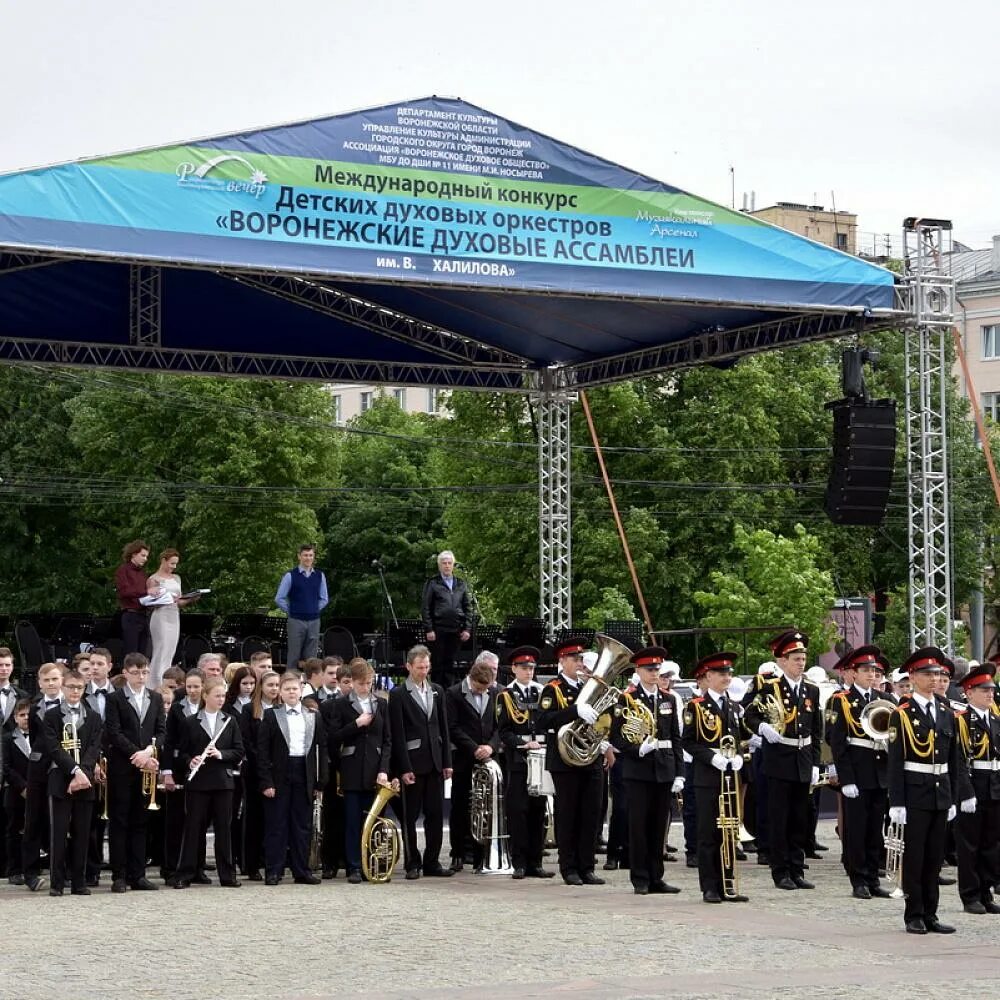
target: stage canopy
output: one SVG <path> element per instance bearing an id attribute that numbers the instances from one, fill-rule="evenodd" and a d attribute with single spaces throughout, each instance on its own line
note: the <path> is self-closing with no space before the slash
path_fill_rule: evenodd
<path id="1" fill-rule="evenodd" d="M 239 375 L 516 390 L 540 386 L 586 386 L 699 363 L 723 363 L 763 349 L 891 325 L 905 317 L 895 307 L 893 275 L 888 271 L 616 165 L 459 100 L 431 97 L 352 113 L 0 176 L 0 361 Z"/>

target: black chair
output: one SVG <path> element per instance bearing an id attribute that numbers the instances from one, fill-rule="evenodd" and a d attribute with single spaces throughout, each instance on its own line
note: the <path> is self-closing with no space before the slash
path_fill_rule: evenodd
<path id="1" fill-rule="evenodd" d="M 41 639 L 35 626 L 30 621 L 20 620 L 15 623 L 14 634 L 19 653 L 20 665 L 20 683 L 31 695 L 37 691 L 37 672 L 41 665 L 52 660 L 53 654 L 51 647 Z"/>
<path id="2" fill-rule="evenodd" d="M 241 642 L 239 658 L 242 662 L 249 663 L 250 657 L 257 652 L 264 652 L 271 653 L 271 643 L 267 640 L 258 636 L 248 636 Z"/>
<path id="3" fill-rule="evenodd" d="M 322 648 L 323 656 L 339 656 L 347 664 L 359 654 L 352 634 L 349 630 L 340 626 L 331 626 L 324 631 Z"/>
<path id="4" fill-rule="evenodd" d="M 182 645 L 182 659 L 185 669 L 191 669 L 197 666 L 198 660 L 202 654 L 213 652 L 212 646 L 208 639 L 200 635 L 189 635 L 184 638 Z"/>

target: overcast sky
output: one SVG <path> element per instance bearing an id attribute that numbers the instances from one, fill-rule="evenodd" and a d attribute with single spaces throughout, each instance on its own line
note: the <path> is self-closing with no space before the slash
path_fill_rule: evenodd
<path id="1" fill-rule="evenodd" d="M 453 96 L 708 198 L 730 204 L 732 166 L 739 208 L 743 191 L 755 190 L 758 208 L 778 200 L 817 203 L 857 213 L 861 233 L 899 233 L 902 217 L 912 214 L 953 218 L 956 238 L 979 248 L 1000 232 L 1000 92 L 997 51 L 1000 7 L 995 0 L 891 0 L 841 0 L 834 4 L 792 0 L 658 0 L 540 0 L 403 2 L 306 0 L 177 3 L 59 0 L 0 0 L 0 171 L 312 117 L 433 94 Z"/>

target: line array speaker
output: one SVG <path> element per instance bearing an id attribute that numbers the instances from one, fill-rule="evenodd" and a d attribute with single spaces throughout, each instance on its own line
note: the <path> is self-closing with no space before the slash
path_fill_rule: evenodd
<path id="1" fill-rule="evenodd" d="M 832 464 L 825 496 L 825 511 L 834 523 L 849 525 L 878 525 L 884 521 L 894 469 L 896 445 L 896 405 L 894 400 L 870 400 L 844 399 L 827 405 L 833 412 L 834 439 Z"/>

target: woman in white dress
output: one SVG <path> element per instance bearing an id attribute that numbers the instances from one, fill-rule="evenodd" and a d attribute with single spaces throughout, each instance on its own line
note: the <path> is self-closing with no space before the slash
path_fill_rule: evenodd
<path id="1" fill-rule="evenodd" d="M 181 581 L 176 571 L 180 556 L 176 549 L 168 548 L 161 553 L 159 568 L 150 578 L 150 583 L 158 584 L 158 591 L 151 586 L 150 593 L 159 593 L 161 600 L 172 598 L 168 603 L 154 603 L 150 619 L 150 632 L 152 643 L 152 653 L 147 684 L 151 690 L 157 690 L 161 685 L 164 671 L 171 666 L 178 642 L 180 630 L 179 609 L 191 601 L 181 599 L 182 589 Z"/>

